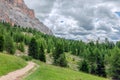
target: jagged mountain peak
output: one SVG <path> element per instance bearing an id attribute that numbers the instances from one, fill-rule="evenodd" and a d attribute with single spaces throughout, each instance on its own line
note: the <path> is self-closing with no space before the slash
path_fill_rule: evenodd
<path id="1" fill-rule="evenodd" d="M 14 24 L 26 27 L 34 28 L 44 33 L 48 34 L 52 34 L 52 31 L 41 22 L 35 17 L 35 15 L 34 10 L 28 8 L 25 3 L 24 0 L 0 0 L 0 21 L 3 21 L 11 23 L 13 26 Z"/>

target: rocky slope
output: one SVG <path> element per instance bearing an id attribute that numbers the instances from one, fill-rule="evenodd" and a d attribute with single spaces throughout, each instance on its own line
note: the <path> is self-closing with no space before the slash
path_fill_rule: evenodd
<path id="1" fill-rule="evenodd" d="M 36 18 L 33 10 L 28 8 L 25 4 L 23 0 L 0 0 L 0 21 L 3 21 L 11 23 L 13 26 L 14 24 L 26 27 L 34 28 L 44 33 L 48 34 L 52 34 L 52 31 L 41 22 Z"/>

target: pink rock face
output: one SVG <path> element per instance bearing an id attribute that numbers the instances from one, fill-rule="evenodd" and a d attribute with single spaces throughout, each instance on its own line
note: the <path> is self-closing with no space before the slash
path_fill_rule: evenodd
<path id="1" fill-rule="evenodd" d="M 33 10 L 31 9 L 28 10 L 28 14 L 31 18 L 35 18 L 35 15 Z"/>
<path id="2" fill-rule="evenodd" d="M 24 27 L 27 27 L 34 28 L 46 34 L 51 34 L 52 36 L 52 31 L 37 19 L 35 16 L 34 10 L 28 8 L 24 2 L 23 0 L 0 0 L 0 21 L 3 21 L 11 23 L 11 25 L 15 25 L 14 24 Z"/>
<path id="3" fill-rule="evenodd" d="M 21 11 L 28 15 L 30 18 L 35 18 L 34 10 L 28 8 L 25 4 L 23 0 L 0 0 L 0 2 L 5 3 L 6 3 L 15 7 L 19 7 L 17 8 L 21 9 Z"/>
<path id="4" fill-rule="evenodd" d="M 1 1 L 6 1 L 10 4 L 13 4 L 17 6 L 19 4 L 23 4 L 25 2 L 22 0 L 3 0 Z"/>
<path id="5" fill-rule="evenodd" d="M 24 3 L 23 0 L 15 0 L 19 3 L 17 4 L 23 4 Z"/>
<path id="6" fill-rule="evenodd" d="M 18 7 L 20 7 L 29 17 L 34 18 L 35 18 L 34 10 L 28 8 L 25 4 L 23 0 L 16 0 L 18 5 Z"/>
<path id="7" fill-rule="evenodd" d="M 23 0 L 6 0 L 8 3 L 18 7 L 26 14 L 30 17 L 33 18 L 35 18 L 34 10 L 28 8 L 25 4 Z"/>

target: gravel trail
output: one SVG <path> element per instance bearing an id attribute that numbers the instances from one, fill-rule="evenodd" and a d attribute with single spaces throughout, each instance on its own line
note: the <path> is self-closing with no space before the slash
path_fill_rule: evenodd
<path id="1" fill-rule="evenodd" d="M 20 80 L 22 76 L 23 77 L 25 75 L 37 65 L 33 62 L 28 62 L 28 65 L 25 67 L 21 69 L 11 72 L 6 75 L 0 77 L 0 80 Z"/>

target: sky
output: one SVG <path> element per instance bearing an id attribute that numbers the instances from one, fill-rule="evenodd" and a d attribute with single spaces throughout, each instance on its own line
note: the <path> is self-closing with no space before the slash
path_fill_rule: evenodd
<path id="1" fill-rule="evenodd" d="M 46 25 L 53 31 L 54 35 L 58 37 L 62 37 L 67 39 L 82 40 L 86 41 L 91 40 L 97 40 L 98 38 L 102 40 L 103 40 L 106 38 L 107 38 L 111 41 L 115 41 L 120 40 L 120 4 L 119 6 L 120 0 L 24 0 L 28 7 L 35 10 L 36 17 L 42 22 Z"/>

